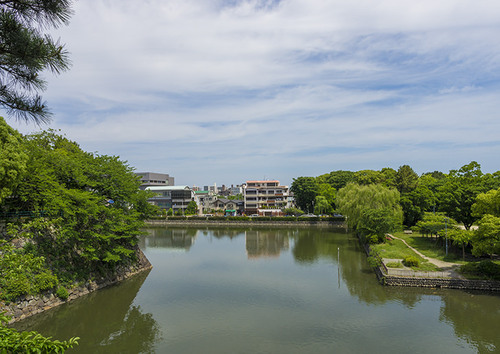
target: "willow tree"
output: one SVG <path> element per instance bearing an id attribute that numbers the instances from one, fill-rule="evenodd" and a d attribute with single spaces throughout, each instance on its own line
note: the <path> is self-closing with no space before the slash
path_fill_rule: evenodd
<path id="1" fill-rule="evenodd" d="M 6 109 L 9 115 L 13 115 L 27 121 L 31 120 L 37 123 L 49 121 L 50 113 L 38 92 L 44 90 L 46 86 L 46 82 L 39 74 L 47 70 L 57 74 L 68 69 L 69 65 L 68 53 L 60 43 L 56 41 L 47 33 L 43 33 L 44 29 L 56 28 L 62 24 L 67 24 L 72 13 L 70 0 L 6 0 L 0 2 L 0 105 Z"/>
<path id="2" fill-rule="evenodd" d="M 400 195 L 398 191 L 378 184 L 362 185 L 351 183 L 339 190 L 337 195 L 336 202 L 338 210 L 347 217 L 347 222 L 349 227 L 355 230 L 363 232 L 367 236 L 376 236 L 373 241 L 381 241 L 385 233 L 393 231 L 401 226 L 403 216 L 401 207 L 399 204 Z"/>

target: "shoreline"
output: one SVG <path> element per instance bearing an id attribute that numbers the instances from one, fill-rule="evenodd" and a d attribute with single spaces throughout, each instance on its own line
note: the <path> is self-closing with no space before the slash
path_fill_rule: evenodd
<path id="1" fill-rule="evenodd" d="M 140 248 L 137 248 L 137 262 L 131 265 L 122 267 L 112 275 L 107 277 L 103 277 L 95 281 L 88 281 L 83 285 L 77 286 L 68 290 L 69 295 L 67 299 L 63 300 L 56 295 L 55 291 L 50 291 L 37 295 L 29 295 L 23 296 L 15 302 L 7 304 L 0 300 L 0 312 L 5 312 L 6 315 L 11 317 L 9 324 L 20 321 L 32 316 L 46 311 L 72 301 L 83 296 L 98 290 L 120 283 L 120 282 L 136 275 L 152 269 L 152 265 L 146 257 Z"/>
<path id="2" fill-rule="evenodd" d="M 342 228 L 347 229 L 347 225 L 342 221 L 316 220 L 306 221 L 300 220 L 302 221 L 291 220 L 287 221 L 267 220 L 227 220 L 191 219 L 175 220 L 163 219 L 159 220 L 155 219 L 145 220 L 146 226 L 164 226 L 168 225 L 175 226 L 208 226 L 261 226 L 284 227 L 288 226 L 293 227 L 308 227 L 313 226 Z"/>

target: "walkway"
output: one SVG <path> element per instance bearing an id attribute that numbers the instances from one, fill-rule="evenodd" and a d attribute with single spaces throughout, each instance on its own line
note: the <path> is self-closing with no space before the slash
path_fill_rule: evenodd
<path id="1" fill-rule="evenodd" d="M 408 244 L 405 240 L 395 236 L 388 234 L 391 238 L 396 239 L 401 241 L 409 248 L 421 257 L 440 268 L 441 269 L 441 273 L 445 273 L 447 276 L 455 278 L 464 278 L 459 274 L 454 269 L 461 265 L 457 263 L 447 262 L 432 258 L 426 256 Z"/>

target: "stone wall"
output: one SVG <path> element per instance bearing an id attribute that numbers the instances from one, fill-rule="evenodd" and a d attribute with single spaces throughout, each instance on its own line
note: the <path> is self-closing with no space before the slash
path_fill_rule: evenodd
<path id="1" fill-rule="evenodd" d="M 0 302 L 0 312 L 5 312 L 7 316 L 12 316 L 10 323 L 16 322 L 60 305 L 95 291 L 115 284 L 144 271 L 150 270 L 152 266 L 141 250 L 137 247 L 136 251 L 138 262 L 129 266 L 119 269 L 111 276 L 98 279 L 94 281 L 89 281 L 83 285 L 76 286 L 68 290 L 69 297 L 64 301 L 55 295 L 55 291 L 51 291 L 35 296 L 30 295 L 21 297 L 18 301 L 8 304 Z"/>
<path id="2" fill-rule="evenodd" d="M 431 278 L 409 277 L 403 277 L 383 275 L 381 271 L 378 272 L 379 277 L 383 283 L 388 286 L 398 286 L 421 287 L 442 288 L 465 289 L 470 290 L 493 291 L 500 291 L 500 282 L 496 281 L 480 280 L 472 280 L 452 278 Z"/>
<path id="3" fill-rule="evenodd" d="M 312 226 L 327 227 L 342 228 L 347 229 L 346 224 L 342 221 L 324 221 L 320 220 L 304 221 L 268 221 L 270 220 L 262 221 L 255 221 L 249 220 L 243 221 L 203 220 L 191 220 L 187 219 L 185 220 L 147 220 L 146 223 L 149 226 L 206 226 L 210 225 L 217 226 L 235 226 L 237 227 L 254 226 L 295 227 L 308 227 Z"/>

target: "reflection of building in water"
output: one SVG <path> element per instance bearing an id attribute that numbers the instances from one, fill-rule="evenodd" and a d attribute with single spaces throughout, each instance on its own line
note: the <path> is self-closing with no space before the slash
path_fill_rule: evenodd
<path id="1" fill-rule="evenodd" d="M 163 248 L 170 249 L 183 250 L 188 251 L 194 243 L 196 236 L 191 232 L 185 229 L 149 229 L 146 237 L 144 246 L 147 248 Z"/>
<path id="2" fill-rule="evenodd" d="M 289 239 L 288 235 L 273 231 L 271 232 L 263 230 L 251 230 L 245 232 L 246 240 L 246 250 L 248 259 L 263 257 L 279 257 L 282 250 L 289 250 Z"/>

